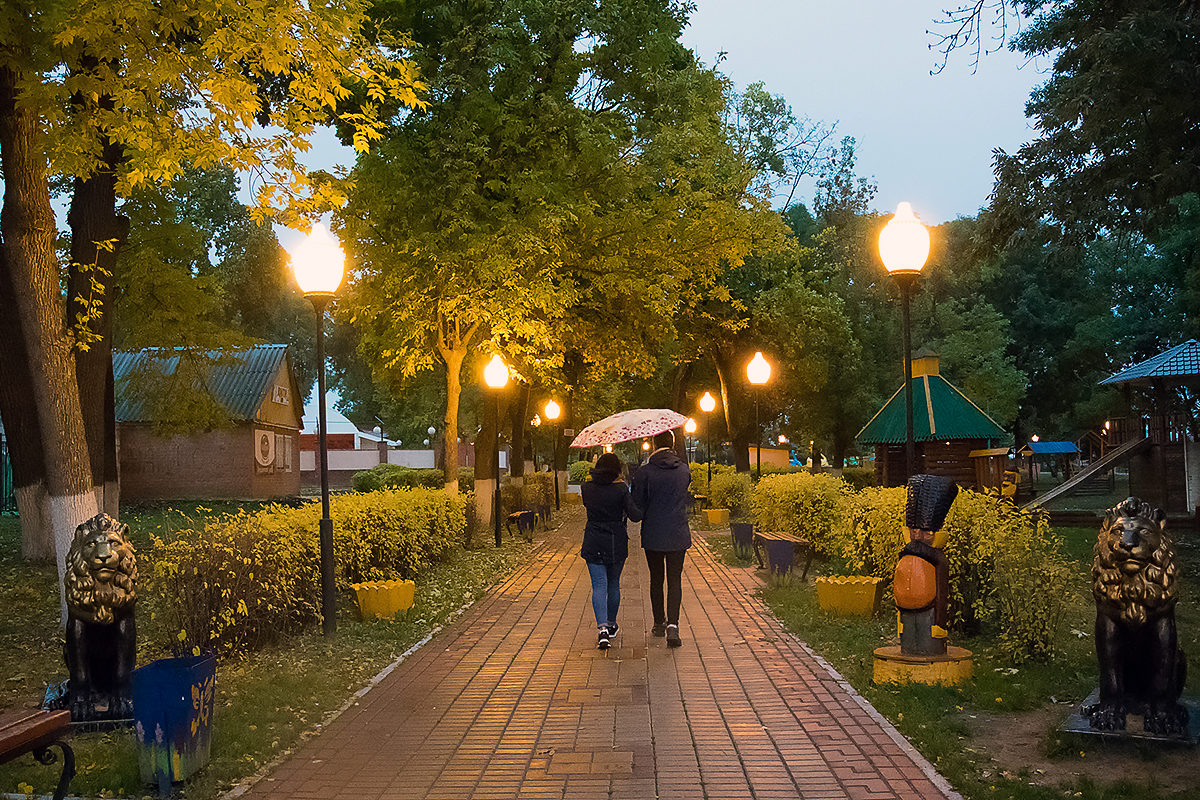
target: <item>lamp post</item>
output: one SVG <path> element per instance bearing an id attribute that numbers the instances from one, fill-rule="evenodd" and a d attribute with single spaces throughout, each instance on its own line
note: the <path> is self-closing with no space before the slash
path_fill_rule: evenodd
<path id="1" fill-rule="evenodd" d="M 537 455 L 536 450 L 536 438 L 531 434 L 530 439 L 530 443 L 534 466 L 536 472 Z M 529 424 L 535 431 L 541 426 L 542 422 L 541 417 L 537 414 L 535 414 Z"/>
<path id="2" fill-rule="evenodd" d="M 496 432 L 496 437 L 494 449 L 494 459 L 493 476 L 495 483 L 494 487 L 493 506 L 495 546 L 500 547 L 502 543 L 501 534 L 501 503 L 499 457 L 500 395 L 503 388 L 507 385 L 509 378 L 509 372 L 507 366 L 498 354 L 495 354 L 484 370 L 484 378 L 486 385 L 495 390 Z"/>
<path id="3" fill-rule="evenodd" d="M 322 517 L 319 523 L 319 552 L 321 583 L 321 610 L 323 621 L 323 633 L 327 638 L 336 635 L 336 593 L 332 522 L 330 516 L 328 468 L 325 363 L 323 336 L 325 311 L 341 282 L 344 271 L 344 254 L 336 238 L 318 222 L 290 256 L 297 283 L 307 299 L 311 302 L 317 317 L 316 339 L 319 415 L 318 442 L 322 505 Z"/>
<path id="4" fill-rule="evenodd" d="M 555 493 L 555 509 L 560 511 L 559 480 L 559 476 L 557 456 L 557 448 L 559 441 L 559 429 L 554 427 L 552 439 L 552 470 Z M 545 405 L 543 410 L 546 418 L 552 425 L 556 422 L 560 415 L 561 409 L 558 403 L 551 398 Z"/>
<path id="5" fill-rule="evenodd" d="M 706 415 L 707 460 L 708 481 L 706 486 L 711 487 L 713 452 L 712 454 L 711 415 L 716 406 L 715 398 L 707 390 L 698 402 L 701 409 Z"/>
<path id="6" fill-rule="evenodd" d="M 746 369 L 748 381 L 757 388 L 767 384 L 771 374 L 771 365 L 764 357 L 761 351 L 756 351 L 755 355 L 747 365 Z M 755 393 L 755 429 L 757 453 L 756 480 L 761 479 L 761 433 L 759 415 L 759 401 L 762 389 L 757 389 Z"/>
<path id="7" fill-rule="evenodd" d="M 920 223 L 908 202 L 900 202 L 895 215 L 884 227 L 879 236 L 879 249 L 881 260 L 900 290 L 902 298 L 906 431 L 905 460 L 906 466 L 905 483 L 915 472 L 915 447 L 913 427 L 913 408 L 910 311 L 911 295 L 921 271 L 928 257 L 930 242 L 928 230 Z"/>
<path id="8" fill-rule="evenodd" d="M 694 435 L 697 429 L 697 423 L 695 419 L 689 417 L 686 421 L 683 427 L 686 435 L 690 436 Z M 688 449 L 686 439 L 685 440 L 685 451 Z M 690 456 L 688 460 L 691 460 Z"/>

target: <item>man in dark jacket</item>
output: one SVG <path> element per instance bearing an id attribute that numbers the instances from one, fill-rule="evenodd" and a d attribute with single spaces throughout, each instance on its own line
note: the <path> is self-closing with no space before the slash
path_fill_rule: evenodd
<path id="1" fill-rule="evenodd" d="M 691 500 L 688 488 L 691 480 L 689 467 L 674 450 L 674 434 L 668 431 L 654 437 L 655 450 L 634 476 L 632 484 L 632 500 L 642 511 L 641 537 L 649 568 L 651 601 L 654 620 L 653 636 L 666 636 L 669 648 L 682 645 L 678 625 L 682 591 L 681 576 L 686 551 L 691 545 L 688 511 Z M 664 605 L 664 578 L 666 586 L 666 600 Z"/>

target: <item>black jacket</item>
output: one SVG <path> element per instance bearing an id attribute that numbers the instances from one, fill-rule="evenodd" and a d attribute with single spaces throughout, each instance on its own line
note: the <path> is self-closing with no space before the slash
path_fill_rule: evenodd
<path id="1" fill-rule="evenodd" d="M 587 516 L 582 547 L 580 554 L 587 562 L 601 564 L 615 564 L 624 562 L 628 554 L 627 518 L 638 522 L 642 517 L 640 509 L 632 502 L 628 485 L 615 472 L 593 469 L 591 473 L 592 479 L 581 484 L 581 493 Z"/>
<path id="2" fill-rule="evenodd" d="M 635 474 L 632 485 L 633 502 L 642 510 L 641 540 L 643 549 L 657 551 L 682 551 L 691 547 L 691 538 L 687 515 L 692 498 L 688 489 L 691 479 L 689 467 L 673 450 L 663 448 L 653 453 L 650 458 Z"/>

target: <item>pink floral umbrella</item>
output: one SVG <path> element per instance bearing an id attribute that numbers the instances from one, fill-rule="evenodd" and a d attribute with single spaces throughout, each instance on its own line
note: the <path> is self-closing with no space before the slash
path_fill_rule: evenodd
<path id="1" fill-rule="evenodd" d="M 670 409 L 633 409 L 616 413 L 584 428 L 571 442 L 570 447 L 581 448 L 613 444 L 651 436 L 684 425 L 688 418 Z"/>

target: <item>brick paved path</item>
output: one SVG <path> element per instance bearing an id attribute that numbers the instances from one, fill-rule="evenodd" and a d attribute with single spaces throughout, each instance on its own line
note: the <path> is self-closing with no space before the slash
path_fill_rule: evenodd
<path id="1" fill-rule="evenodd" d="M 424 646 L 404 660 L 352 706 L 249 790 L 245 797 L 376 800 L 496 798 L 634 799 L 675 798 L 958 798 L 929 764 L 833 670 L 781 627 L 752 593 L 762 584 L 751 570 L 718 564 L 699 535 L 685 565 L 681 649 L 668 650 L 663 639 L 651 638 L 646 566 L 631 525 L 631 552 L 622 581 L 621 632 L 608 655 L 596 650 L 588 575 L 578 552 L 584 515 L 575 507 L 558 532 L 551 532 L 534 559 Z"/>

